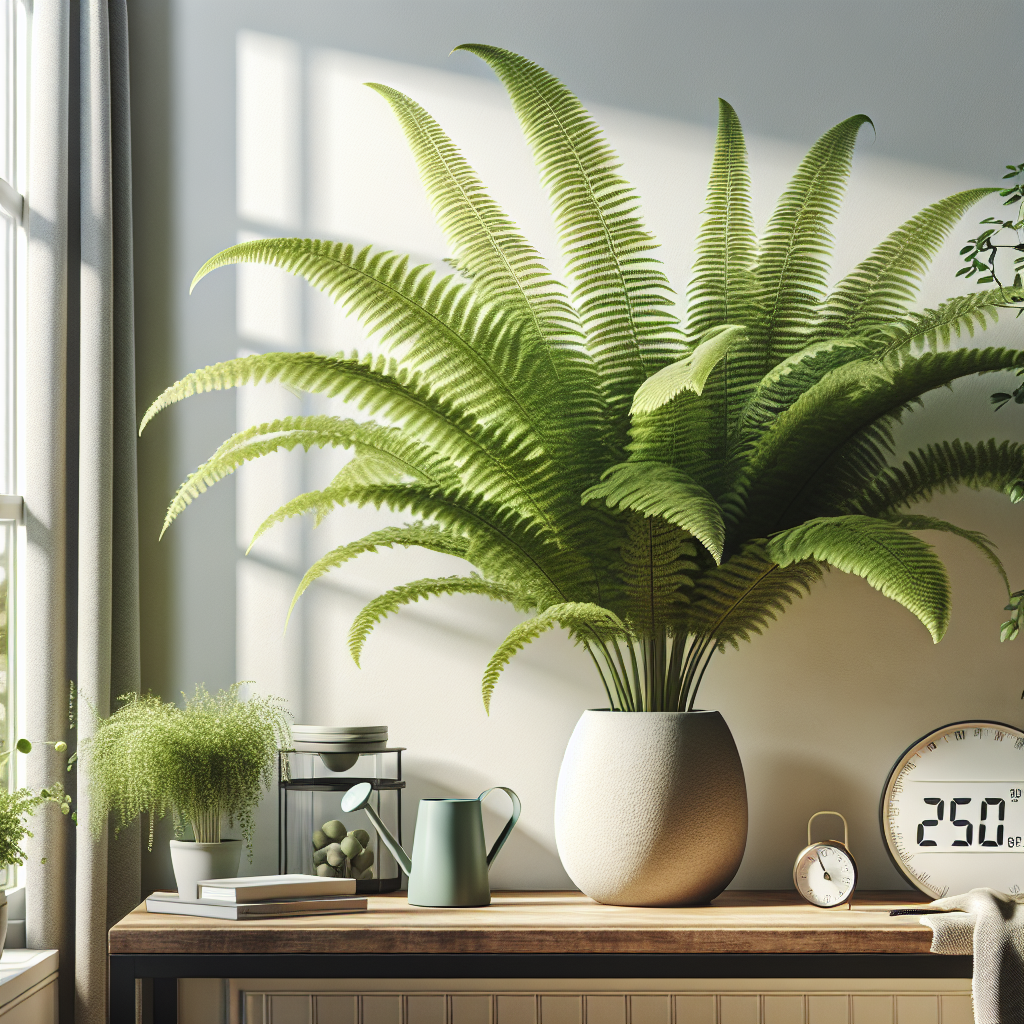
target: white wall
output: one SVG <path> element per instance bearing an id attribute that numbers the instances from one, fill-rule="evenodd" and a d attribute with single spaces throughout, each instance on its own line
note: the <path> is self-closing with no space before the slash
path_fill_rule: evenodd
<path id="1" fill-rule="evenodd" d="M 140 412 L 167 384 L 195 367 L 243 353 L 286 349 L 334 352 L 360 343 L 360 330 L 306 284 L 264 267 L 219 271 L 187 296 L 188 281 L 205 258 L 239 239 L 291 233 L 380 244 L 436 261 L 447 253 L 390 110 L 362 81 L 386 81 L 421 101 L 457 141 L 497 198 L 557 267 L 555 237 L 530 158 L 502 89 L 473 57 L 444 57 L 453 44 L 476 39 L 510 46 L 539 60 L 581 92 L 622 157 L 676 288 L 683 293 L 713 145 L 717 95 L 731 99 L 747 129 L 759 225 L 812 139 L 843 117 L 862 110 L 875 118 L 879 136 L 864 133 L 837 233 L 837 277 L 903 219 L 951 191 L 989 181 L 1017 155 L 1006 132 L 999 83 L 964 75 L 965 45 L 996 67 L 1022 11 L 1008 4 L 972 5 L 971 40 L 962 35 L 968 4 L 615 3 L 379 4 L 139 0 L 132 14 Z M 289 496 L 327 482 L 345 455 L 292 453 L 251 465 L 195 502 L 156 546 L 162 512 L 176 485 L 233 430 L 280 415 L 341 406 L 268 387 L 195 398 L 158 418 L 141 439 L 145 684 L 166 695 L 245 678 L 287 698 L 298 722 L 390 725 L 392 739 L 408 747 L 408 828 L 418 795 L 473 794 L 492 784 L 512 785 L 524 800 L 522 823 L 491 874 L 495 886 L 555 888 L 569 884 L 554 851 L 551 819 L 555 776 L 564 745 L 581 709 L 602 703 L 589 661 L 560 635 L 547 635 L 518 657 L 502 679 L 488 719 L 481 705 L 478 680 L 489 654 L 519 617 L 512 610 L 467 596 L 412 606 L 377 628 L 357 669 L 347 654 L 346 631 L 360 605 L 394 583 L 459 569 L 443 556 L 409 551 L 366 556 L 310 588 L 283 632 L 293 588 L 313 558 L 394 518 L 371 510 L 338 511 L 317 530 L 297 521 L 277 527 L 244 556 L 255 526 Z M 827 807 L 845 812 L 866 888 L 901 885 L 884 852 L 877 823 L 878 796 L 891 763 L 919 734 L 961 717 L 1019 722 L 1023 644 L 997 644 L 1004 594 L 987 564 L 957 539 L 938 538 L 955 586 L 953 623 L 938 648 L 915 619 L 859 581 L 835 572 L 761 640 L 713 661 L 700 703 L 723 711 L 736 736 L 748 777 L 752 827 L 736 887 L 787 888 L 809 813 Z M 1000 379 L 990 377 L 936 397 L 907 434 L 906 445 L 935 437 L 1022 436 L 1020 407 L 993 414 L 986 400 Z M 1023 509 L 995 495 L 971 493 L 937 500 L 932 509 L 996 540 L 1017 585 L 1024 574 Z M 970 218 L 923 285 L 921 301 L 930 305 L 955 291 L 956 248 L 973 231 Z M 261 810 L 255 867 L 271 871 L 276 861 L 276 818 L 272 799 Z M 167 860 L 159 851 L 146 861 L 148 885 L 167 879 Z M 1020 345 L 1021 326 L 1007 321 L 990 338 Z"/>

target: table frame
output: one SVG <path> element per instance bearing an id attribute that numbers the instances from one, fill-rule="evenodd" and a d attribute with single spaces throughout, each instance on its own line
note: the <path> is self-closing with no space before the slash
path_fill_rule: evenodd
<path id="1" fill-rule="evenodd" d="M 971 978 L 973 965 L 971 956 L 940 956 L 933 954 L 765 954 L 569 954 L 547 955 L 514 954 L 113 954 L 109 956 L 109 1024 L 134 1024 L 136 1017 L 136 979 L 152 979 L 153 986 L 154 1024 L 177 1024 L 177 980 L 183 978 L 283 978 L 316 980 L 326 978 L 620 978 L 629 979 L 714 978 Z"/>

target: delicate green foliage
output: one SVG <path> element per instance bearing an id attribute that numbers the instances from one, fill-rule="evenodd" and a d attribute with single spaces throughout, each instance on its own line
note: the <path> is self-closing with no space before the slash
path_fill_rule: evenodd
<path id="1" fill-rule="evenodd" d="M 610 508 L 635 511 L 645 516 L 659 516 L 689 532 L 701 542 L 719 563 L 725 539 L 725 528 L 720 507 L 705 487 L 691 479 L 682 471 L 661 463 L 625 462 L 612 467 L 604 473 L 600 482 L 583 493 L 583 502 L 604 498 Z"/>
<path id="2" fill-rule="evenodd" d="M 611 611 L 594 604 L 586 603 L 564 603 L 550 606 L 536 616 L 518 625 L 511 631 L 492 656 L 485 670 L 483 678 L 483 696 L 485 708 L 489 710 L 493 689 L 501 672 L 515 654 L 538 636 L 557 625 L 569 630 L 581 643 L 600 642 L 602 638 L 610 638 L 625 632 L 625 624 Z"/>
<path id="3" fill-rule="evenodd" d="M 1011 612 L 1010 618 L 1001 624 L 1000 637 L 1000 642 L 1014 639 L 1020 632 L 1024 621 L 1024 589 L 1011 594 L 1010 601 L 1003 609 Z"/>
<path id="4" fill-rule="evenodd" d="M 36 794 L 26 787 L 12 791 L 0 787 L 0 868 L 25 864 L 26 856 L 22 848 L 25 839 L 33 837 L 33 833 L 28 828 L 27 820 L 45 803 L 55 803 L 66 816 L 69 812 L 71 800 L 59 782 Z"/>
<path id="5" fill-rule="evenodd" d="M 505 85 L 548 192 L 570 280 L 565 286 L 490 195 L 457 146 L 419 103 L 385 84 L 371 85 L 399 119 L 450 252 L 451 275 L 397 253 L 325 240 L 269 239 L 239 244 L 212 258 L 197 275 L 241 261 L 269 264 L 306 278 L 358 319 L 384 355 L 283 353 L 245 357 L 198 370 L 164 392 L 143 418 L 198 392 L 268 382 L 344 400 L 374 418 L 369 422 L 324 415 L 275 420 L 234 435 L 181 486 L 168 511 L 167 524 L 201 493 L 251 459 L 298 448 L 342 447 L 353 456 L 326 486 L 300 495 L 269 514 L 253 538 L 296 514 L 321 519 L 342 506 L 375 506 L 415 519 L 334 548 L 307 569 L 295 598 L 325 574 L 384 547 L 419 547 L 462 559 L 477 572 L 409 582 L 374 599 L 357 615 L 348 639 L 357 660 L 374 625 L 407 604 L 442 594 L 471 594 L 507 602 L 530 615 L 501 645 L 484 672 L 484 699 L 488 707 L 498 675 L 521 647 L 555 625 L 567 629 L 591 656 L 612 706 L 629 711 L 691 709 L 711 655 L 760 633 L 831 566 L 860 575 L 918 616 L 938 639 L 949 620 L 949 589 L 940 562 L 916 530 L 945 530 L 974 543 L 1001 573 L 993 548 L 980 534 L 905 509 L 937 492 L 967 485 L 1024 499 L 1024 445 L 1008 442 L 937 442 L 899 459 L 894 430 L 932 391 L 966 375 L 1024 368 L 1024 353 L 1007 349 L 943 348 L 987 326 L 1020 290 L 1020 284 L 953 298 L 933 310 L 913 310 L 914 294 L 930 262 L 963 213 L 989 190 L 971 189 L 935 203 L 896 229 L 828 294 L 831 234 L 864 115 L 849 118 L 825 133 L 802 162 L 758 240 L 751 215 L 746 146 L 737 113 L 724 100 L 688 297 L 685 335 L 673 312 L 674 296 L 617 157 L 580 101 L 546 70 L 507 50 L 473 43 L 463 48 L 485 60 Z"/>
<path id="6" fill-rule="evenodd" d="M 667 404 L 683 390 L 689 390 L 697 395 L 701 395 L 708 378 L 717 365 L 726 357 L 731 347 L 746 337 L 745 327 L 736 325 L 726 325 L 710 329 L 690 355 L 663 368 L 645 381 L 637 391 L 630 411 L 631 415 L 653 412 Z"/>
<path id="7" fill-rule="evenodd" d="M 771 538 L 767 548 L 767 555 L 782 567 L 809 559 L 824 562 L 839 569 L 862 577 L 873 587 L 901 604 L 916 615 L 926 627 L 937 644 L 948 626 L 951 598 L 949 583 L 944 567 L 929 545 L 914 536 L 896 522 L 861 516 L 842 516 L 810 520 Z M 925 517 L 909 517 L 915 520 Z"/>
<path id="8" fill-rule="evenodd" d="M 891 234 L 833 290 L 824 307 L 822 329 L 840 336 L 865 333 L 905 316 L 930 263 L 956 224 L 970 207 L 995 189 L 981 188 L 958 193 L 926 208 Z"/>
<path id="9" fill-rule="evenodd" d="M 1019 289 L 1024 266 L 1024 163 L 1017 165 L 1006 165 L 1007 174 L 1003 175 L 1003 180 L 1012 180 L 1011 185 L 998 191 L 1006 206 L 1017 206 L 1014 219 L 986 218 L 980 223 L 995 226 L 987 228 L 959 251 L 966 264 L 956 275 L 971 278 L 980 272 L 983 276 L 978 279 L 979 283 L 994 283 L 1003 288 L 996 262 L 1001 250 L 1019 254 L 1012 259 L 1010 270 L 1014 275 L 1015 286 Z M 1009 301 L 1022 301 L 1018 298 Z"/>
<path id="10" fill-rule="evenodd" d="M 349 634 L 349 648 L 354 661 L 358 665 L 363 646 L 374 626 L 388 615 L 395 612 L 404 605 L 437 595 L 468 594 L 482 594 L 493 600 L 503 601 L 521 606 L 525 604 L 512 589 L 502 584 L 487 580 L 475 574 L 465 577 L 448 577 L 436 579 L 425 579 L 398 586 L 369 602 L 356 617 Z"/>
<path id="11" fill-rule="evenodd" d="M 264 790 L 270 788 L 276 752 L 290 747 L 290 733 L 280 699 L 255 695 L 240 700 L 240 683 L 211 695 L 202 683 L 182 708 L 156 697 L 131 694 L 118 698 L 126 702 L 106 719 L 96 718 L 93 735 L 80 743 L 81 760 L 87 768 L 91 812 L 88 827 L 98 838 L 110 811 L 115 815 L 115 833 L 143 814 L 149 815 L 149 846 L 152 850 L 154 821 L 172 811 L 179 835 L 185 825 L 191 826 L 197 842 L 220 842 L 222 816 L 234 827 L 236 821 L 251 852 L 255 809 Z"/>

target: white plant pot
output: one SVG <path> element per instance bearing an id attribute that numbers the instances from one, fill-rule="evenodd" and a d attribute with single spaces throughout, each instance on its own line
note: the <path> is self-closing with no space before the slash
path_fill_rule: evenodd
<path id="1" fill-rule="evenodd" d="M 8 927 L 8 917 L 9 911 L 6 891 L 0 890 L 0 950 L 4 949 Z"/>
<path id="2" fill-rule="evenodd" d="M 171 856 L 179 901 L 195 901 L 198 897 L 198 883 L 206 880 L 233 877 L 237 876 L 242 846 L 241 840 L 223 840 L 218 843 L 199 843 L 192 841 L 170 840 Z"/>
<path id="3" fill-rule="evenodd" d="M 585 711 L 569 740 L 558 778 L 555 806 L 555 835 L 558 852 L 567 873 L 580 890 L 600 903 L 628 906 L 679 906 L 705 903 L 718 896 L 735 875 L 744 854 L 747 830 L 747 804 L 743 768 L 731 733 L 719 712 L 638 712 Z"/>

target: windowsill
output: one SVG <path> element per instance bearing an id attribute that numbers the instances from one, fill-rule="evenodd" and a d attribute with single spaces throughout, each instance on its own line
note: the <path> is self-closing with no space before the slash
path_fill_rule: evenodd
<path id="1" fill-rule="evenodd" d="M 0 1009 L 19 999 L 33 989 L 40 987 L 56 978 L 58 967 L 58 951 L 51 950 L 4 949 L 0 961 Z"/>

